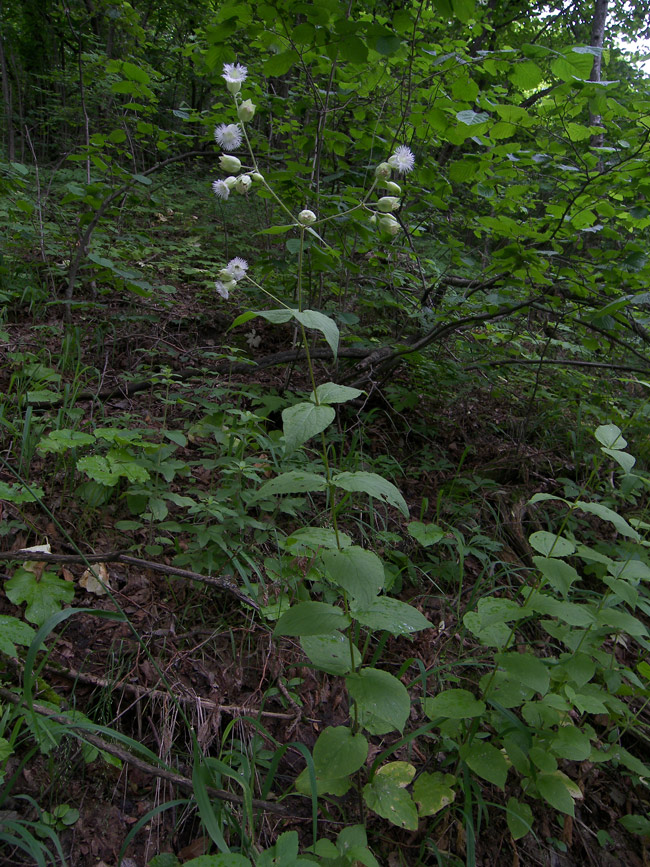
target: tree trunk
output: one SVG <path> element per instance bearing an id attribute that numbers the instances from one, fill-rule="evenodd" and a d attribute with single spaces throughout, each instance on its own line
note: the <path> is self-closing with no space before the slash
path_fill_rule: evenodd
<path id="1" fill-rule="evenodd" d="M 596 0 L 592 25 L 590 46 L 599 50 L 595 56 L 590 80 L 594 82 L 601 82 L 602 54 L 603 42 L 608 10 L 608 4 L 609 0 Z M 591 137 L 591 143 L 592 147 L 599 147 L 603 145 L 604 133 L 600 133 Z M 600 115 L 594 115 L 590 113 L 589 122 L 589 126 L 600 125 L 601 121 Z"/>
<path id="2" fill-rule="evenodd" d="M 2 78 L 2 88 L 3 100 L 6 118 L 7 140 L 7 148 L 8 160 L 11 162 L 15 161 L 15 140 L 13 118 L 13 111 L 12 90 L 8 72 L 4 49 L 4 38 L 0 31 L 0 70 Z"/>

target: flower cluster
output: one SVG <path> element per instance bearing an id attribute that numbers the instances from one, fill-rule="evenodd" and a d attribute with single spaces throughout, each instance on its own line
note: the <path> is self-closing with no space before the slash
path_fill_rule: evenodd
<path id="1" fill-rule="evenodd" d="M 227 178 L 212 182 L 212 188 L 216 196 L 223 200 L 227 200 L 233 190 L 242 194 L 248 192 L 254 180 L 261 181 L 263 176 L 252 170 L 239 175 L 242 168 L 242 161 L 231 153 L 242 146 L 244 139 L 243 124 L 253 119 L 256 107 L 250 99 L 242 100 L 240 94 L 241 87 L 248 74 L 247 68 L 240 64 L 224 64 L 223 73 L 227 88 L 234 97 L 237 108 L 238 123 L 227 124 L 223 123 L 215 127 L 214 136 L 216 143 L 225 151 L 220 158 L 220 168 L 229 174 Z"/>
<path id="2" fill-rule="evenodd" d="M 388 236 L 395 236 L 400 230 L 400 224 L 391 212 L 399 209 L 401 203 L 398 197 L 401 193 L 401 186 L 390 180 L 393 169 L 403 176 L 413 170 L 415 163 L 415 158 L 409 147 L 405 145 L 397 146 L 395 151 L 388 160 L 379 164 L 375 170 L 376 183 L 393 195 L 382 196 L 376 204 L 376 211 L 370 220 L 379 226 L 382 233 Z"/>
<path id="3" fill-rule="evenodd" d="M 236 286 L 237 282 L 245 278 L 248 267 L 248 263 L 242 258 L 236 257 L 229 261 L 227 266 L 219 271 L 217 280 L 215 283 L 215 288 L 218 294 L 226 301 L 229 297 L 230 293 Z"/>

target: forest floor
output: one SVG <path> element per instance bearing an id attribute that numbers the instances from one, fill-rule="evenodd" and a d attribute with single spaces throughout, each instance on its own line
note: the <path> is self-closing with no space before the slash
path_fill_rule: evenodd
<path id="1" fill-rule="evenodd" d="M 130 830 L 139 828 L 122 861 L 123 867 L 144 867 L 154 855 L 173 851 L 181 862 L 213 850 L 191 806 L 191 724 L 204 751 L 225 761 L 254 757 L 259 769 L 269 768 L 275 744 L 313 745 L 322 727 L 345 724 L 349 714 L 342 679 L 309 669 L 296 640 L 271 638 L 273 623 L 224 587 L 157 570 L 180 557 L 183 567 L 214 578 L 208 562 L 199 570 L 201 543 L 193 533 L 135 516 L 120 482 L 105 503 L 79 497 L 69 462 L 35 448 L 41 437 L 62 424 L 86 431 L 110 425 L 143 432 L 151 442 L 163 442 L 167 432 L 176 432 L 174 460 L 192 465 L 191 475 L 175 472 L 167 490 L 182 497 L 190 487 L 210 493 L 223 477 L 216 450 L 208 455 L 197 423 L 220 407 L 238 420 L 237 437 L 250 436 L 246 466 L 264 478 L 271 472 L 263 437 L 279 427 L 277 407 L 286 391 L 309 390 L 305 370 L 280 367 L 233 374 L 211 372 L 236 350 L 257 357 L 287 348 L 291 333 L 266 324 L 235 334 L 226 332 L 244 298 L 221 307 L 180 280 L 172 302 L 103 300 L 80 310 L 72 331 L 53 308 L 40 306 L 10 316 L 3 326 L 9 338 L 0 348 L 0 390 L 11 400 L 26 364 L 42 364 L 57 376 L 33 371 L 38 388 L 69 389 L 63 417 L 59 405 L 33 400 L 34 408 L 5 440 L 4 454 L 30 483 L 44 488 L 44 506 L 3 504 L 2 553 L 49 542 L 52 552 L 69 555 L 126 552 L 141 563 L 106 562 L 110 594 L 88 592 L 80 582 L 86 566 L 72 562 L 50 567 L 75 586 L 75 607 L 125 612 L 128 624 L 83 613 L 64 622 L 49 639 L 35 700 L 61 702 L 147 746 L 188 782 L 162 778 L 144 764 L 109 765 L 100 758 L 87 765 L 76 741 L 68 740 L 21 766 L 19 752 L 7 770 L 18 775 L 6 810 L 26 813 L 25 794 L 50 813 L 64 803 L 79 810 L 79 820 L 58 832 L 71 867 L 117 867 L 118 854 Z M 412 657 L 427 671 L 481 660 L 481 650 L 462 628 L 462 613 L 496 580 L 515 588 L 531 565 L 527 536 L 541 520 L 526 503 L 535 492 L 556 492 L 577 479 L 570 413 L 527 400 L 521 384 L 466 379 L 451 397 L 449 382 L 434 389 L 402 367 L 389 386 L 390 399 L 376 400 L 370 408 L 343 410 L 339 427 L 365 461 L 392 477 L 406 498 L 413 518 L 455 527 L 437 561 L 413 565 L 402 518 L 386 513 L 365 517 L 365 530 L 394 565 L 397 595 L 415 605 L 432 622 L 432 630 L 387 642 L 384 659 Z M 485 813 L 476 842 L 476 865 L 639 867 L 650 863 L 644 839 L 627 834 L 616 822 L 623 813 L 644 810 L 643 797 L 627 778 L 585 761 L 573 764 L 571 776 L 588 788 L 589 798 L 577 806 L 575 821 L 537 804 L 538 831 L 513 844 L 502 811 L 492 806 L 504 797 L 484 784 Z M 368 819 L 369 839 L 381 864 L 465 864 L 467 845 L 461 810 L 406 833 L 375 818 Z M 279 802 L 280 810 L 257 815 L 256 842 L 268 847 L 281 830 L 296 829 L 306 844 L 311 832 L 311 805 L 307 798 L 291 796 Z M 241 533 L 265 582 L 264 603 L 271 606 L 279 591 L 278 576 L 272 573 L 273 545 L 263 527 Z M 325 803 L 318 827 L 323 837 L 361 819 L 356 797 L 348 794 L 341 805 Z M 305 764 L 294 746 L 286 751 L 265 800 L 275 803 Z M 438 756 L 419 754 L 419 746 L 404 744 L 395 755 L 431 764 Z M 4 595 L 0 595 L 0 614 L 23 615 Z M 0 853 L 2 865 L 26 864 L 19 853 Z M 85 389 L 112 395 L 95 400 L 73 398 Z M 2 672 L 4 684 L 19 680 L 18 668 Z M 407 672 L 417 697 L 417 667 Z M 375 737 L 375 755 L 391 741 Z M 138 390 L 126 389 L 132 381 L 149 381 Z M 414 708 L 411 728 L 423 722 Z M 4 482 L 15 481 L 5 469 L 0 474 Z M 277 518 L 290 527 L 291 515 Z M 306 557 L 297 567 L 309 572 Z M 65 346 L 69 362 L 60 364 Z"/>

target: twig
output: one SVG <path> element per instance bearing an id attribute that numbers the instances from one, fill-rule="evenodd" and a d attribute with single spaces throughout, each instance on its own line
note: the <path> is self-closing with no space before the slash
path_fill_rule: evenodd
<path id="1" fill-rule="evenodd" d="M 226 578 L 206 576 L 195 572 L 168 565 L 133 557 L 119 551 L 85 555 L 54 554 L 38 551 L 31 551 L 24 549 L 14 552 L 0 552 L 0 561 L 10 560 L 76 564 L 86 565 L 94 563 L 115 562 L 138 567 L 193 580 L 227 591 L 255 609 L 259 611 L 259 604 L 242 592 L 238 586 Z"/>

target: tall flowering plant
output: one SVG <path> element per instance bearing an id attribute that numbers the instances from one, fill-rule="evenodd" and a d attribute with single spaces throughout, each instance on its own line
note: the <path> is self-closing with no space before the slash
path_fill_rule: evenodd
<path id="1" fill-rule="evenodd" d="M 403 730 L 410 713 L 410 697 L 400 678 L 378 667 L 376 658 L 366 659 L 372 631 L 404 635 L 430 627 L 428 620 L 414 607 L 385 595 L 385 567 L 377 554 L 355 543 L 339 525 L 340 504 L 357 493 L 371 498 L 408 516 L 408 506 L 394 484 L 371 471 L 341 472 L 334 466 L 324 433 L 336 417 L 335 406 L 360 397 L 361 390 L 331 382 L 317 384 L 306 329 L 320 331 L 336 359 L 340 332 L 334 320 L 317 310 L 303 308 L 302 277 L 306 234 L 324 244 L 322 228 L 333 216 L 320 216 L 312 206 L 295 213 L 272 189 L 258 166 L 247 128 L 257 108 L 242 92 L 249 73 L 241 64 L 225 64 L 223 77 L 236 105 L 237 123 L 219 123 L 213 134 L 223 152 L 218 163 L 225 176 L 212 181 L 213 193 L 224 202 L 234 193 L 247 194 L 257 186 L 270 194 L 289 220 L 286 230 L 294 228 L 299 236 L 295 306 L 291 306 L 253 280 L 247 261 L 237 256 L 217 274 L 216 293 L 225 300 L 243 280 L 255 285 L 279 305 L 277 309 L 244 313 L 233 322 L 236 326 L 258 315 L 273 323 L 294 321 L 300 335 L 312 390 L 307 400 L 297 402 L 282 412 L 285 457 L 315 438 L 320 439 L 321 472 L 307 472 L 291 469 L 262 484 L 257 496 L 263 501 L 284 495 L 327 494 L 328 526 L 298 528 L 302 549 L 311 550 L 314 568 L 328 585 L 327 603 L 321 600 L 319 588 L 304 588 L 299 601 L 285 607 L 275 624 L 274 635 L 299 637 L 303 652 L 315 668 L 345 678 L 350 708 L 350 726 L 325 727 L 316 742 L 313 757 L 318 793 L 344 794 L 352 784 L 352 775 L 360 777 L 369 749 L 367 736 Z M 370 189 L 355 205 L 335 214 L 366 213 L 383 241 L 388 242 L 404 228 L 399 215 L 402 191 L 393 175 L 406 176 L 415 168 L 415 155 L 403 144 L 375 168 Z M 409 801 L 408 828 L 417 825 L 417 807 L 387 772 L 388 765 L 370 773 L 362 795 L 368 807 L 383 816 L 393 795 L 403 808 L 404 798 Z M 306 770 L 296 779 L 297 790 L 308 793 L 312 784 Z"/>

